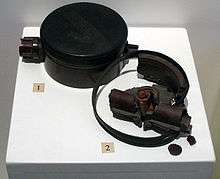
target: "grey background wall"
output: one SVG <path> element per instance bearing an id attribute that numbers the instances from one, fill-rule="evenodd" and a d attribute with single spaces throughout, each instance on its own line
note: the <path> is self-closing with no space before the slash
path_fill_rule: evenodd
<path id="1" fill-rule="evenodd" d="M 129 25 L 134 26 L 155 26 L 178 27 L 183 27 L 187 28 L 189 35 L 196 65 L 205 105 L 208 117 L 217 156 L 217 159 L 220 157 L 220 130 L 220 102 L 220 38 L 219 34 L 220 30 L 220 0 L 165 0 L 113 0 L 100 0 L 98 1 L 91 1 L 106 5 L 116 10 L 122 15 Z M 63 0 L 64 1 L 55 0 L 0 0 L 0 179 L 7 179 L 7 174 L 5 168 L 5 155 L 11 111 L 16 73 L 18 56 L 17 49 L 23 26 L 39 26 L 46 15 L 54 9 L 65 4 L 77 1 Z M 217 160 L 216 169 L 213 178 L 219 178 L 220 174 L 219 170 L 220 164 Z"/>

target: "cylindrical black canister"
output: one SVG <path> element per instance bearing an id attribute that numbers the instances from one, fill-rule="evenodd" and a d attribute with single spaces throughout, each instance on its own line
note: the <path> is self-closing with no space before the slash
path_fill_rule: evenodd
<path id="1" fill-rule="evenodd" d="M 86 88 L 93 87 L 99 77 L 109 64 L 113 62 L 119 56 L 123 55 L 127 42 L 127 36 L 128 32 L 126 23 L 120 15 L 113 10 L 102 5 L 91 3 L 75 3 L 61 7 L 55 10 L 46 17 L 41 26 L 40 31 L 40 39 L 46 56 L 45 61 L 45 68 L 48 74 L 55 80 L 65 85 L 73 87 Z M 117 64 L 104 78 L 103 83 L 107 83 L 117 76 L 124 64 Z"/>

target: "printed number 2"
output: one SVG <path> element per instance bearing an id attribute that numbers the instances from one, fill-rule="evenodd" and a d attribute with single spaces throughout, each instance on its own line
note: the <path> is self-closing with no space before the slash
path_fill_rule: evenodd
<path id="1" fill-rule="evenodd" d="M 110 146 L 109 145 L 105 145 L 105 148 L 108 153 L 110 150 Z"/>
<path id="2" fill-rule="evenodd" d="M 102 144 L 101 142 L 102 152 L 103 153 L 114 153 L 115 151 L 114 147 L 114 143 L 112 142 L 103 142 Z"/>

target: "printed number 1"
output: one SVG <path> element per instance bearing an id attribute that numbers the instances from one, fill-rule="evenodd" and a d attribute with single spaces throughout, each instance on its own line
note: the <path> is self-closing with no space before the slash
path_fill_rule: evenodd
<path id="1" fill-rule="evenodd" d="M 45 84 L 43 83 L 33 83 L 33 92 L 44 92 L 45 86 Z"/>

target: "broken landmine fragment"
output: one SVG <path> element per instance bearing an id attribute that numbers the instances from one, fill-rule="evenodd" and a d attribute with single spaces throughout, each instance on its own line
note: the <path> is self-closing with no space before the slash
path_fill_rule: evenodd
<path id="1" fill-rule="evenodd" d="M 158 133 L 162 134 L 169 133 L 179 133 L 178 137 L 186 137 L 190 135 L 192 127 L 190 124 L 191 122 L 191 118 L 188 114 L 185 104 L 173 105 L 171 100 L 174 99 L 175 95 L 174 93 L 165 87 L 160 85 L 154 85 L 152 86 L 147 86 L 134 88 L 123 91 L 116 89 L 111 90 L 109 97 L 110 107 L 114 117 L 118 119 L 127 121 L 132 122 L 139 127 L 143 127 L 143 131 L 152 130 Z"/>

